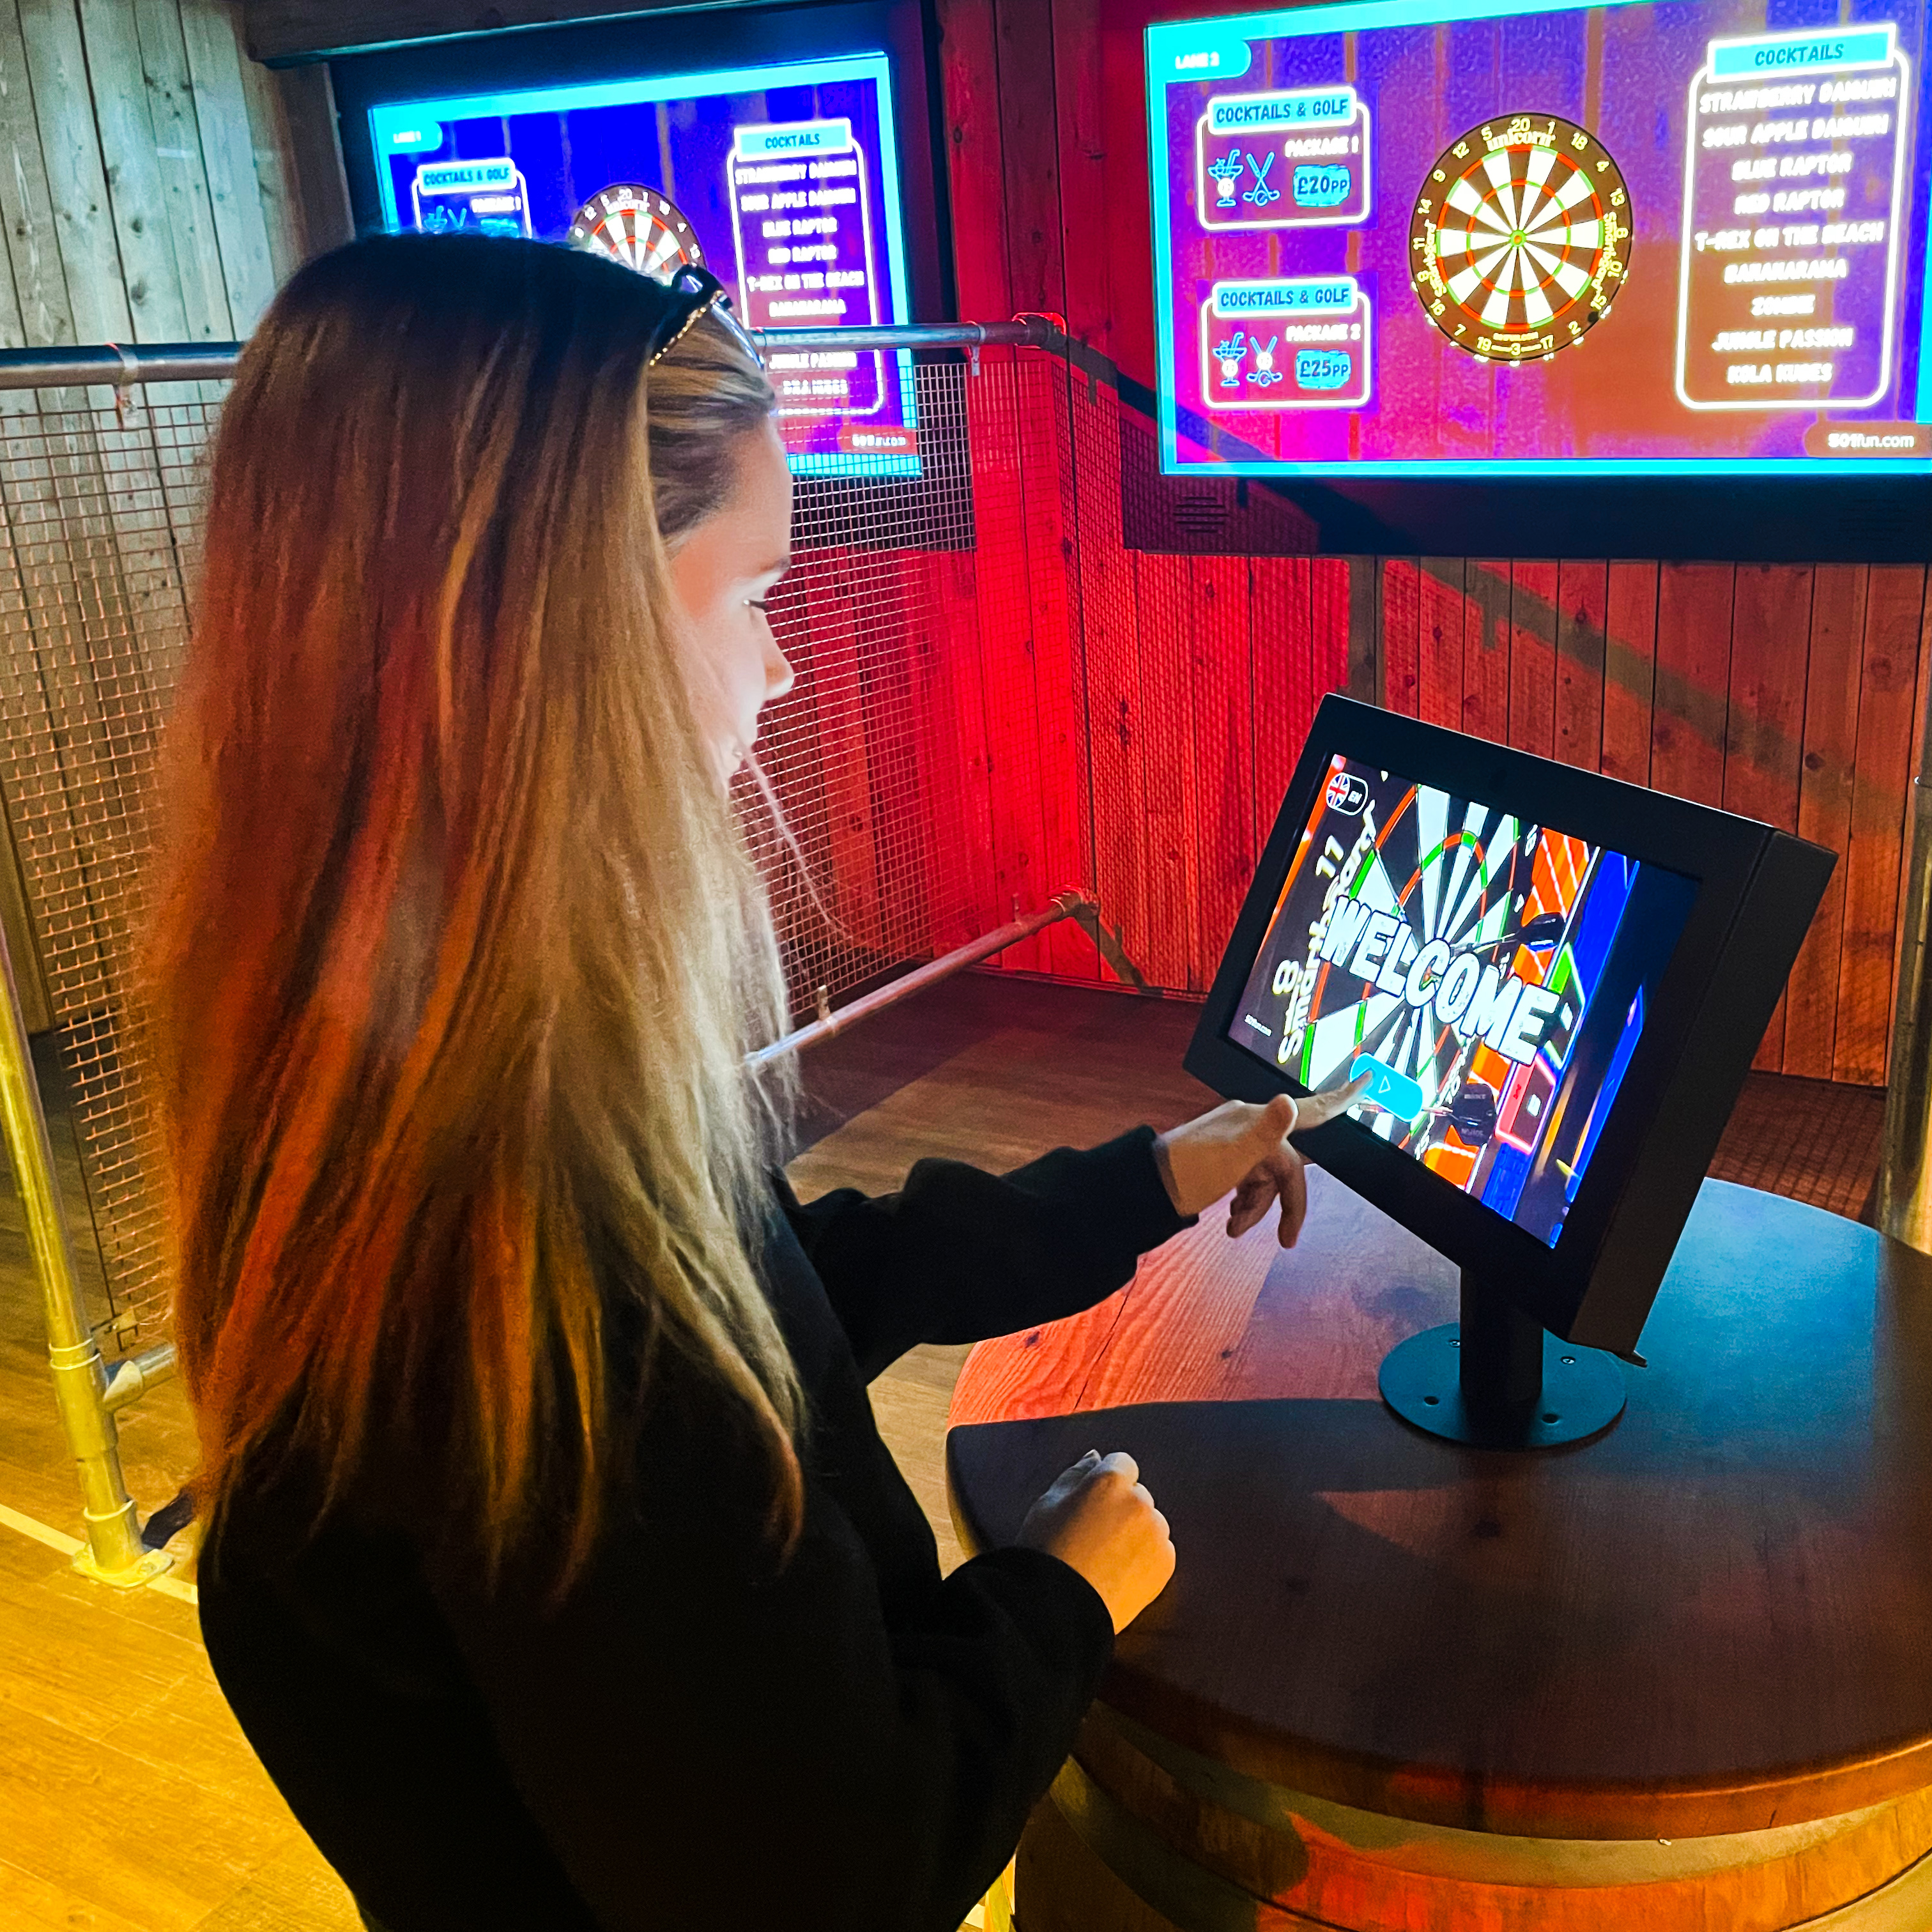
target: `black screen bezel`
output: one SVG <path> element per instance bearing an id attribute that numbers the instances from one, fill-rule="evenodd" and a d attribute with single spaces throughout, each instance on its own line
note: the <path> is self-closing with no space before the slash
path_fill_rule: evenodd
<path id="1" fill-rule="evenodd" d="M 1747 820 L 1332 695 L 1320 706 L 1228 945 L 1186 1057 L 1187 1070 L 1226 1096 L 1258 1101 L 1308 1090 L 1227 1036 L 1319 788 L 1337 754 L 1495 806 L 1690 879 L 1697 888 L 1676 950 L 1657 988 L 1653 1014 L 1634 1052 L 1557 1243 L 1552 1246 L 1477 1201 L 1346 1117 L 1295 1137 L 1302 1152 L 1461 1266 L 1494 1282 L 1556 1333 L 1568 1333 L 1628 1193 L 1631 1175 L 1662 1106 L 1772 830 Z"/>

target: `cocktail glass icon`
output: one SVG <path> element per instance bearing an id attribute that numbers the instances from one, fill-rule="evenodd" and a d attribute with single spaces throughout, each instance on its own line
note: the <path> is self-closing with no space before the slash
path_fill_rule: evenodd
<path id="1" fill-rule="evenodd" d="M 1234 206 L 1237 187 L 1242 176 L 1244 158 L 1243 151 L 1237 148 L 1209 166 L 1208 173 L 1216 182 L 1217 208 L 1230 208 Z"/>
<path id="2" fill-rule="evenodd" d="M 1241 369 L 1246 352 L 1247 344 L 1244 332 L 1238 331 L 1232 337 L 1210 345 L 1210 352 L 1220 362 L 1222 373 L 1220 386 L 1225 388 L 1237 388 L 1241 381 Z"/>
<path id="3" fill-rule="evenodd" d="M 1275 366 L 1274 352 L 1279 340 L 1278 334 L 1264 346 L 1256 341 L 1255 344 L 1255 366 L 1248 379 L 1253 385 L 1265 388 L 1284 380 L 1283 374 Z"/>

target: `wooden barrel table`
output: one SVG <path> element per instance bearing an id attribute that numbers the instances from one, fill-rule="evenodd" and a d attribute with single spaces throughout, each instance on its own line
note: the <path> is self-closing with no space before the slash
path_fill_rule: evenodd
<path id="1" fill-rule="evenodd" d="M 1517 1454 L 1462 1448 L 1408 1428 L 1378 1399 L 1377 1366 L 1392 1345 L 1457 1312 L 1453 1267 L 1327 1176 L 1311 1170 L 1311 1213 L 1299 1247 L 1281 1250 L 1270 1220 L 1232 1242 L 1214 1215 L 1145 1261 L 1131 1286 L 1084 1316 L 980 1346 L 958 1384 L 946 1449 L 952 1512 L 969 1550 L 1010 1539 L 1033 1498 L 1089 1448 L 1130 1451 L 1172 1527 L 1179 1568 L 1164 1594 L 1126 1631 L 1075 1750 L 1021 1844 L 1016 1904 L 1018 1932 L 1926 1932 L 1932 1907 L 1932 1260 L 1851 1222 L 1755 1190 L 1707 1182 L 1651 1317 L 1623 1418 L 1604 1436 L 1572 1448 Z"/>

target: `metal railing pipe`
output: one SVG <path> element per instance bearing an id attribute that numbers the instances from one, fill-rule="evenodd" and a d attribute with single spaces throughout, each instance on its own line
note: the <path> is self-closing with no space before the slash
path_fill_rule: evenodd
<path id="1" fill-rule="evenodd" d="M 165 1341 L 121 1361 L 107 1374 L 102 1398 L 104 1407 L 111 1413 L 132 1402 L 176 1373 L 178 1366 L 175 1344 Z"/>
<path id="2" fill-rule="evenodd" d="M 1932 1252 L 1932 784 L 1930 770 L 1912 779 L 1907 835 L 1910 846 L 1886 1113 L 1875 1215 L 1880 1229 L 1924 1252 Z"/>
<path id="3" fill-rule="evenodd" d="M 0 351 L 0 390 L 98 386 L 124 388 L 138 384 L 230 379 L 242 344 L 224 341 Z M 1054 347 L 1062 340 L 1058 332 L 1044 321 L 894 326 L 859 328 L 811 328 L 754 332 L 754 338 L 764 353 L 851 350 L 974 349 L 997 346 Z"/>
<path id="4" fill-rule="evenodd" d="M 765 353 L 815 350 L 902 349 L 970 349 L 994 346 L 1049 346 L 1057 338 L 1057 332 L 1045 322 L 1014 322 L 985 324 L 895 325 L 860 328 L 806 328 L 753 332 L 753 338 Z"/>
<path id="5" fill-rule="evenodd" d="M 0 932 L 0 968 L 4 968 L 7 1006 L 0 1030 L 0 1116 L 35 1274 L 41 1290 L 56 1406 L 80 1480 L 86 1541 L 75 1567 L 118 1588 L 136 1587 L 169 1568 L 170 1558 L 142 1546 L 137 1515 L 122 1477 L 116 1422 L 106 1402 L 107 1378 L 94 1334 L 86 1318 L 56 1181 L 51 1147 L 14 974 L 4 933 Z"/>
<path id="6" fill-rule="evenodd" d="M 837 1036 L 860 1021 L 949 978 L 1063 920 L 1080 917 L 1093 904 L 1077 891 L 1060 895 L 1049 906 L 1018 919 L 953 950 L 787 1034 L 748 1057 L 754 1065 L 762 1065 L 783 1054 L 798 1052 Z"/>
<path id="7" fill-rule="evenodd" d="M 242 344 L 231 341 L 11 350 L 0 353 L 0 390 L 90 386 L 125 387 L 136 383 L 230 379 Z"/>

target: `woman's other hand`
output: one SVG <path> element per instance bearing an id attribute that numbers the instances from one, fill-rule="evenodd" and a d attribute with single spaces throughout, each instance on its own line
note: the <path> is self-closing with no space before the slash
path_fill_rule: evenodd
<path id="1" fill-rule="evenodd" d="M 1078 1571 L 1104 1600 L 1117 1635 L 1160 1594 L 1174 1571 L 1175 1556 L 1166 1520 L 1140 1480 L 1136 1462 L 1124 1451 L 1107 1455 L 1093 1450 L 1060 1476 L 1030 1509 L 1016 1540 L 1057 1557 Z"/>
<path id="2" fill-rule="evenodd" d="M 1307 1197 L 1304 1161 L 1288 1142 L 1288 1135 L 1321 1124 L 1343 1112 L 1363 1090 L 1370 1076 L 1365 1073 L 1351 1082 L 1297 1101 L 1286 1094 L 1263 1105 L 1231 1100 L 1160 1137 L 1162 1176 L 1175 1209 L 1186 1216 L 1198 1214 L 1233 1190 L 1226 1232 L 1232 1237 L 1244 1234 L 1259 1221 L 1272 1200 L 1281 1202 L 1278 1239 L 1284 1247 L 1293 1247 L 1306 1218 Z"/>

